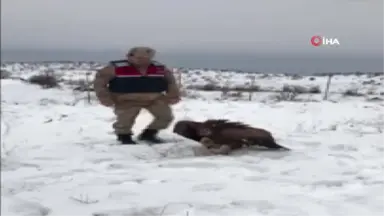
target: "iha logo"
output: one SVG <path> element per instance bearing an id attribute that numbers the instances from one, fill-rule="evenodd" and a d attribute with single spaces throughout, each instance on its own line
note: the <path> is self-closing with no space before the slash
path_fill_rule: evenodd
<path id="1" fill-rule="evenodd" d="M 338 39 L 336 38 L 328 38 L 321 36 L 316 35 L 316 36 L 311 37 L 311 39 L 310 41 L 313 46 L 318 47 L 324 45 L 329 45 L 331 46 L 340 45 L 340 43 Z"/>

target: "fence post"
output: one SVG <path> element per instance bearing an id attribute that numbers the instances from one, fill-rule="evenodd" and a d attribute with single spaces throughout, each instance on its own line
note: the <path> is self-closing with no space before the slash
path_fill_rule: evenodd
<path id="1" fill-rule="evenodd" d="M 249 101 L 252 101 L 254 88 L 256 78 L 257 77 L 254 76 L 250 77 L 251 80 L 249 92 L 249 99 L 248 97 Z"/>
<path id="2" fill-rule="evenodd" d="M 329 73 L 328 78 L 325 91 L 323 100 L 327 100 L 328 99 L 329 89 L 330 88 L 331 80 L 333 75 L 331 73 L 330 75 Z"/>
<path id="3" fill-rule="evenodd" d="M 91 73 L 89 72 L 87 72 L 86 75 L 86 84 L 87 100 L 88 104 L 91 104 L 91 96 L 90 85 L 90 81 L 89 77 Z"/>

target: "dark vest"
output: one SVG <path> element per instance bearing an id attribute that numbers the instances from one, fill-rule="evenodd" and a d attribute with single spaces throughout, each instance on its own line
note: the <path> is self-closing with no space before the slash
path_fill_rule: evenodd
<path id="1" fill-rule="evenodd" d="M 125 60 L 119 60 L 110 62 L 115 68 L 115 77 L 109 83 L 109 88 L 110 92 L 117 93 L 160 93 L 168 90 L 168 83 L 165 74 L 165 66 L 157 62 L 152 62 L 149 66 L 147 70 L 147 74 L 143 75 L 133 66 L 129 62 Z"/>

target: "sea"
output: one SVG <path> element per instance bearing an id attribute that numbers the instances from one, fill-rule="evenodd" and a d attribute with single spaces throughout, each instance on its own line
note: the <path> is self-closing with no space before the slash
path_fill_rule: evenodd
<path id="1" fill-rule="evenodd" d="M 280 55 L 259 53 L 255 54 L 251 53 L 209 52 L 170 52 L 166 53 L 159 53 L 155 59 L 171 67 L 194 69 L 211 69 L 243 71 L 247 72 L 274 73 L 299 74 L 330 73 L 379 72 L 383 72 L 383 55 L 369 56 L 351 56 L 347 55 L 333 56 L 320 56 L 297 54 L 284 54 Z M 109 61 L 124 58 L 124 53 L 120 51 L 109 50 L 107 51 L 79 51 L 57 50 L 1 50 L 1 59 L 2 63 L 9 62 L 44 62 L 67 61 L 91 61 L 105 63 Z"/>

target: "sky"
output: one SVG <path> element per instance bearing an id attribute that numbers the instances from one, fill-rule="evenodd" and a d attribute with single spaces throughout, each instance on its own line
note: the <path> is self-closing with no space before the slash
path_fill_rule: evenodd
<path id="1" fill-rule="evenodd" d="M 90 50 L 127 49 L 132 46 L 141 45 L 148 45 L 164 51 L 180 50 L 195 51 L 201 50 L 209 51 L 269 52 L 292 53 L 309 53 L 314 52 L 376 54 L 383 52 L 383 0 L 232 0 L 107 0 L 1 0 L 1 31 L 2 49 L 70 49 Z M 321 51 L 310 45 L 310 38 L 315 35 L 320 35 L 329 38 L 337 38 L 340 43 L 338 47 L 322 47 Z"/>

